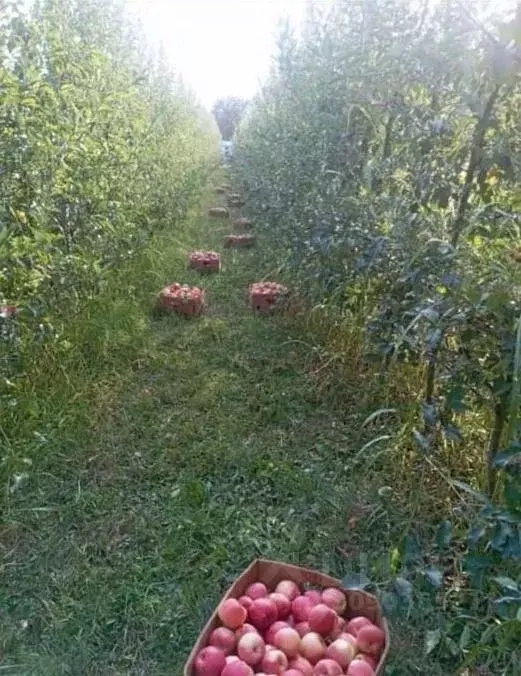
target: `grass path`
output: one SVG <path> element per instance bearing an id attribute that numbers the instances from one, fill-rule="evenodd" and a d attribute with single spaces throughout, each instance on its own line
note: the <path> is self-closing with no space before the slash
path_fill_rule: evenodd
<path id="1" fill-rule="evenodd" d="M 48 675 L 180 675 L 183 661 L 201 625 L 230 581 L 258 554 L 317 567 L 341 577 L 367 559 L 372 568 L 398 535 L 396 514 L 390 517 L 370 477 L 351 475 L 350 458 L 360 445 L 359 428 L 368 411 L 358 409 L 359 393 L 353 389 L 351 410 L 336 411 L 326 396 L 320 394 L 308 364 L 310 348 L 296 319 L 253 317 L 244 303 L 248 283 L 262 276 L 255 251 L 224 252 L 222 273 L 204 280 L 211 300 L 208 317 L 187 321 L 174 317 L 152 318 L 145 314 L 159 277 L 198 282 L 198 273 L 185 271 L 184 249 L 219 248 L 227 226 L 197 214 L 191 219 L 184 242 L 166 234 L 157 249 L 158 270 L 147 270 L 137 304 L 122 292 L 114 301 L 116 311 L 89 392 L 52 405 L 80 409 L 84 427 L 76 427 L 55 412 L 56 427 L 46 437 L 54 441 L 33 457 L 34 471 L 26 485 L 7 497 L 2 536 L 1 642 L 6 673 Z M 408 635 L 396 638 L 401 666 L 390 674 L 426 673 Z M 134 319 L 136 342 L 128 356 L 122 347 L 128 340 L 127 314 L 141 312 L 141 324 Z M 347 523 L 353 515 L 363 517 L 354 533 Z"/>

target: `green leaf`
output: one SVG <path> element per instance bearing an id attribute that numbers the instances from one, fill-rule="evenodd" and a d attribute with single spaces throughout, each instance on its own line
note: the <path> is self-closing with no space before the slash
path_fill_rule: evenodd
<path id="1" fill-rule="evenodd" d="M 517 323 L 516 342 L 515 346 L 514 361 L 512 372 L 512 380 L 511 393 L 509 407 L 508 426 L 506 434 L 508 442 L 514 440 L 518 422 L 521 403 L 521 317 L 519 317 Z"/>
<path id="2" fill-rule="evenodd" d="M 453 530 L 452 523 L 448 520 L 444 520 L 440 525 L 437 532 L 436 539 L 437 543 L 440 548 L 448 548 L 452 540 Z"/>
<path id="3" fill-rule="evenodd" d="M 363 590 L 373 585 L 369 578 L 362 573 L 354 573 L 348 575 L 342 579 L 342 584 L 345 589 L 358 590 Z"/>
<path id="4" fill-rule="evenodd" d="M 427 438 L 422 434 L 418 430 L 414 429 L 413 434 L 415 440 L 420 450 L 424 453 L 430 452 L 430 444 Z"/>
<path id="5" fill-rule="evenodd" d="M 442 633 L 440 629 L 433 630 L 426 631 L 425 646 L 425 654 L 430 655 L 440 643 L 442 637 Z"/>
<path id="6" fill-rule="evenodd" d="M 425 570 L 425 574 L 428 580 L 433 587 L 438 588 L 443 584 L 443 575 L 442 571 L 435 567 L 431 566 Z"/>
<path id="7" fill-rule="evenodd" d="M 492 580 L 496 582 L 501 587 L 510 591 L 519 591 L 519 585 L 515 581 L 508 577 L 497 576 L 499 577 L 493 577 Z"/>
<path id="8" fill-rule="evenodd" d="M 446 637 L 445 642 L 449 650 L 449 651 L 453 657 L 458 657 L 460 653 L 460 650 L 458 645 L 450 637 Z"/>
<path id="9" fill-rule="evenodd" d="M 466 483 L 458 480 L 453 480 L 453 485 L 461 490 L 466 492 L 474 497 L 475 499 L 484 504 L 489 504 L 489 499 L 484 493 L 477 491 L 470 486 Z"/>
<path id="10" fill-rule="evenodd" d="M 413 590 L 413 586 L 407 579 L 400 577 L 396 577 L 393 582 L 393 586 L 397 594 L 403 602 L 404 601 L 409 604 L 412 602 Z"/>
<path id="11" fill-rule="evenodd" d="M 466 649 L 469 645 L 471 641 L 471 628 L 469 624 L 466 624 L 461 634 L 459 641 L 459 646 L 462 651 Z"/>
<path id="12" fill-rule="evenodd" d="M 374 420 L 382 415 L 397 413 L 397 409 L 393 408 L 381 408 L 369 415 L 364 421 L 361 426 L 362 429 Z"/>
<path id="13" fill-rule="evenodd" d="M 381 598 L 382 607 L 385 615 L 389 617 L 397 615 L 399 610 L 400 601 L 397 595 L 393 592 L 385 592 Z"/>

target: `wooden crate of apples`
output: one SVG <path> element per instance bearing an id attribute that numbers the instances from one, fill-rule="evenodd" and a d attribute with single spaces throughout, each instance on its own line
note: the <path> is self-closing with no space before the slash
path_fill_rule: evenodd
<path id="1" fill-rule="evenodd" d="M 388 628 L 377 599 L 366 592 L 342 589 L 339 581 L 316 571 L 262 559 L 254 562 L 234 583 L 221 602 L 201 634 L 185 666 L 184 676 L 252 676 L 256 675 L 299 676 L 378 676 L 382 675 L 389 646 Z"/>
<path id="2" fill-rule="evenodd" d="M 255 236 L 252 234 L 240 234 L 234 235 L 232 234 L 225 237 L 224 244 L 225 248 L 247 248 L 252 247 L 255 243 Z"/>
<path id="3" fill-rule="evenodd" d="M 265 281 L 254 283 L 249 286 L 249 302 L 253 310 L 263 313 L 272 311 L 279 307 L 282 299 L 288 296 L 288 289 L 284 285 L 274 282 Z"/>
<path id="4" fill-rule="evenodd" d="M 251 226 L 252 225 L 250 219 L 249 219 L 245 217 L 239 217 L 233 221 L 233 225 L 236 231 L 244 231 L 248 230 Z"/>
<path id="5" fill-rule="evenodd" d="M 198 316 L 203 313 L 205 306 L 205 291 L 198 287 L 190 287 L 179 283 L 175 283 L 165 287 L 160 293 L 158 299 L 158 309 L 165 311 L 171 311 L 184 316 Z"/>
<path id="6" fill-rule="evenodd" d="M 213 207 L 208 210 L 208 214 L 210 217 L 219 218 L 229 218 L 229 212 L 227 208 L 223 207 Z"/>
<path id="7" fill-rule="evenodd" d="M 218 253 L 211 251 L 194 251 L 189 256 L 189 262 L 190 268 L 205 272 L 219 272 L 221 267 L 221 258 Z"/>

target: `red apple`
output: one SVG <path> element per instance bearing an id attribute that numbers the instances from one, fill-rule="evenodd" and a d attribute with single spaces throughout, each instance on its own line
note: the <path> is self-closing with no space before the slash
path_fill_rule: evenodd
<path id="1" fill-rule="evenodd" d="M 373 623 L 366 617 L 362 616 L 358 616 L 348 621 L 344 631 L 356 637 L 360 628 L 364 626 L 370 625 Z"/>
<path id="2" fill-rule="evenodd" d="M 266 652 L 262 661 L 262 669 L 267 674 L 281 674 L 288 666 L 288 661 L 286 656 L 281 650 L 274 649 Z"/>
<path id="3" fill-rule="evenodd" d="M 265 584 L 257 582 L 250 585 L 244 594 L 254 600 L 268 596 L 268 590 Z"/>
<path id="4" fill-rule="evenodd" d="M 355 646 L 356 650 L 358 650 L 357 642 L 356 641 L 356 637 L 351 634 L 344 631 L 337 637 L 343 639 L 350 642 Z"/>
<path id="5" fill-rule="evenodd" d="M 375 673 L 371 666 L 366 662 L 362 660 L 354 660 L 349 666 L 347 672 L 347 676 L 375 676 Z"/>
<path id="6" fill-rule="evenodd" d="M 326 646 L 324 639 L 318 633 L 310 632 L 301 639 L 300 654 L 312 664 L 316 664 L 319 660 L 323 658 L 325 654 Z"/>
<path id="7" fill-rule="evenodd" d="M 287 657 L 292 658 L 297 656 L 299 652 L 301 640 L 300 636 L 296 630 L 290 627 L 283 628 L 276 632 L 274 639 L 274 645 L 285 653 Z"/>
<path id="8" fill-rule="evenodd" d="M 345 627 L 346 622 L 345 622 L 344 618 L 341 617 L 337 615 L 335 619 L 335 624 L 330 636 L 333 640 L 337 639 L 343 632 Z"/>
<path id="9" fill-rule="evenodd" d="M 359 653 L 355 656 L 354 661 L 359 660 L 364 661 L 370 665 L 375 671 L 378 665 L 379 660 L 376 656 L 370 655 L 366 653 Z"/>
<path id="10" fill-rule="evenodd" d="M 256 628 L 251 625 L 252 624 L 245 623 L 235 631 L 235 632 L 236 641 L 239 641 L 241 637 L 248 633 L 253 633 L 257 634 L 259 633 Z"/>
<path id="11" fill-rule="evenodd" d="M 288 597 L 290 601 L 293 601 L 296 597 L 300 595 L 300 590 L 297 584 L 290 580 L 284 580 L 279 582 L 275 589 L 275 593 L 280 593 Z"/>
<path id="12" fill-rule="evenodd" d="M 310 599 L 312 601 L 313 605 L 317 605 L 322 602 L 322 595 L 320 591 L 316 590 L 309 590 L 304 593 L 305 597 Z"/>
<path id="13" fill-rule="evenodd" d="M 314 606 L 312 601 L 309 597 L 303 596 L 298 596 L 293 600 L 291 608 L 294 619 L 298 622 L 308 621 L 309 617 L 311 611 Z"/>
<path id="14" fill-rule="evenodd" d="M 290 661 L 289 665 L 291 669 L 295 669 L 301 672 L 305 676 L 313 676 L 313 667 L 308 660 L 301 656 L 297 656 L 296 658 Z"/>
<path id="15" fill-rule="evenodd" d="M 287 596 L 280 593 L 276 593 L 269 594 L 268 598 L 274 602 L 277 607 L 279 620 L 284 620 L 290 615 L 291 609 L 291 603 Z"/>
<path id="16" fill-rule="evenodd" d="M 306 620 L 305 622 L 299 622 L 295 627 L 296 630 L 299 634 L 301 638 L 306 634 L 310 632 L 311 630 L 309 624 Z"/>
<path id="17" fill-rule="evenodd" d="M 267 598 L 259 598 L 254 601 L 248 612 L 248 617 L 251 624 L 260 630 L 264 630 L 276 621 L 278 616 L 278 612 L 277 607 L 274 602 Z"/>
<path id="18" fill-rule="evenodd" d="M 275 635 L 279 630 L 284 628 L 288 628 L 290 626 L 286 622 L 280 621 L 276 621 L 267 629 L 264 635 L 265 640 L 267 644 L 275 645 L 274 638 L 275 640 Z"/>
<path id="19" fill-rule="evenodd" d="M 265 643 L 262 637 L 256 633 L 251 632 L 244 635 L 239 641 L 237 648 L 237 653 L 239 658 L 251 666 L 255 666 L 261 662 L 265 652 Z"/>
<path id="20" fill-rule="evenodd" d="M 347 600 L 345 595 L 343 591 L 337 588 L 326 588 L 322 593 L 322 603 L 332 608 L 338 615 L 342 615 L 345 611 L 347 606 Z"/>
<path id="21" fill-rule="evenodd" d="M 372 624 L 361 627 L 356 637 L 358 647 L 361 652 L 367 653 L 373 655 L 379 655 L 385 644 L 385 633 L 381 628 Z"/>
<path id="22" fill-rule="evenodd" d="M 355 644 L 349 641 L 339 638 L 329 645 L 326 650 L 326 657 L 335 660 L 344 670 L 355 657 L 357 650 Z"/>
<path id="23" fill-rule="evenodd" d="M 226 655 L 222 650 L 214 646 L 208 646 L 201 650 L 196 657 L 194 665 L 196 676 L 219 676 L 225 667 L 226 663 Z"/>
<path id="24" fill-rule="evenodd" d="M 252 668 L 242 660 L 238 660 L 230 662 L 226 665 L 222 671 L 220 676 L 253 676 L 254 672 Z"/>
<path id="25" fill-rule="evenodd" d="M 334 630 L 337 615 L 336 615 L 335 611 L 325 604 L 318 604 L 311 609 L 308 620 L 311 630 L 320 634 L 323 636 L 327 636 Z"/>
<path id="26" fill-rule="evenodd" d="M 301 672 L 299 670 L 295 669 L 289 669 L 282 672 L 282 676 L 303 676 Z"/>
<path id="27" fill-rule="evenodd" d="M 251 606 L 253 602 L 253 599 L 248 596 L 244 595 L 245 596 L 241 596 L 238 600 L 241 605 L 248 610 Z"/>
<path id="28" fill-rule="evenodd" d="M 342 668 L 338 663 L 331 659 L 323 659 L 316 664 L 314 668 L 314 676 L 340 676 L 343 672 Z"/>
<path id="29" fill-rule="evenodd" d="M 229 664 L 233 662 L 240 661 L 238 656 L 236 655 L 230 655 L 226 657 L 226 664 Z"/>
<path id="30" fill-rule="evenodd" d="M 247 616 L 247 611 L 236 599 L 230 598 L 221 603 L 218 610 L 218 616 L 225 627 L 232 629 L 236 629 L 242 625 L 245 621 Z"/>
<path id="31" fill-rule="evenodd" d="M 236 637 L 233 631 L 225 627 L 217 627 L 211 634 L 209 638 L 209 645 L 219 648 L 228 656 L 234 649 L 236 645 Z"/>

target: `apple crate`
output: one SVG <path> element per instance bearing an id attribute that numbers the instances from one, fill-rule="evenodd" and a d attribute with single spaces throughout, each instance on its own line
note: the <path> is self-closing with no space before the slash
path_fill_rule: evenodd
<path id="1" fill-rule="evenodd" d="M 208 215 L 215 218 L 228 218 L 229 216 L 229 212 L 227 208 L 223 207 L 213 207 L 208 210 Z"/>
<path id="2" fill-rule="evenodd" d="M 193 269 L 204 272 L 219 272 L 221 267 L 221 259 L 220 254 L 212 251 L 208 251 L 204 252 L 200 251 L 190 253 L 189 258 L 189 266 Z"/>
<path id="3" fill-rule="evenodd" d="M 247 234 L 233 235 L 233 234 L 225 237 L 224 244 L 225 248 L 248 248 L 254 246 L 255 242 L 255 236 L 252 234 Z"/>
<path id="4" fill-rule="evenodd" d="M 236 193 L 233 193 L 228 196 L 228 201 L 227 199 L 228 206 L 233 207 L 239 207 L 244 205 L 245 203 L 244 199 L 242 198 L 240 194 Z"/>
<path id="5" fill-rule="evenodd" d="M 197 287 L 191 287 L 178 283 L 174 283 L 164 288 L 160 293 L 158 299 L 158 306 L 160 310 L 176 313 L 188 317 L 201 315 L 205 307 L 205 291 Z"/>
<path id="6" fill-rule="evenodd" d="M 288 297 L 289 292 L 287 287 L 275 282 L 262 282 L 254 283 L 249 286 L 249 303 L 253 310 L 263 313 L 271 312 L 281 307 L 281 300 Z"/>
<path id="7" fill-rule="evenodd" d="M 221 600 L 219 605 L 226 600 L 232 598 L 238 599 L 243 596 L 250 585 L 256 582 L 261 582 L 265 584 L 269 591 L 273 591 L 279 582 L 286 580 L 292 581 L 299 587 L 301 592 L 311 589 L 323 590 L 327 588 L 336 588 L 342 591 L 346 600 L 346 608 L 342 616 L 347 621 L 355 617 L 364 616 L 384 632 L 385 639 L 379 660 L 374 671 L 374 676 L 382 676 L 390 645 L 390 638 L 388 625 L 383 615 L 379 601 L 373 595 L 361 590 L 351 590 L 343 588 L 339 580 L 316 570 L 301 567 L 281 562 L 264 559 L 257 559 L 238 577 L 226 592 Z M 216 608 L 205 626 L 200 633 L 190 654 L 184 666 L 183 676 L 196 676 L 195 661 L 198 654 L 207 645 L 212 631 L 221 625 Z"/>
<path id="8" fill-rule="evenodd" d="M 241 217 L 234 220 L 233 223 L 234 228 L 239 231 L 243 231 L 248 230 L 251 226 L 251 222 L 248 218 L 244 217 Z"/>

